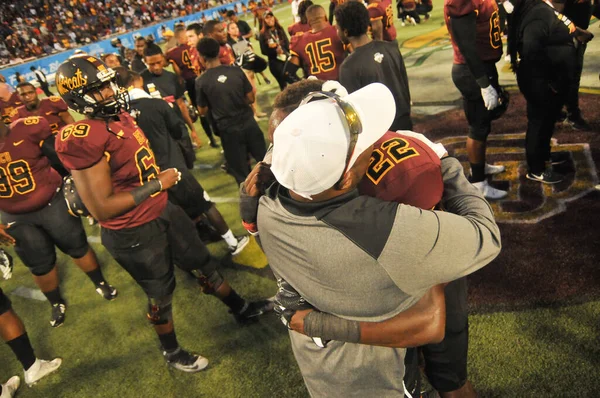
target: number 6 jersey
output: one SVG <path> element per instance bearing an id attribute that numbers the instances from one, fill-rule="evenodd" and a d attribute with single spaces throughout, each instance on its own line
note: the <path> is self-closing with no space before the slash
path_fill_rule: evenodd
<path id="1" fill-rule="evenodd" d="M 444 0 L 444 15 L 448 31 L 452 31 L 450 26 L 452 22 L 452 18 L 458 18 L 469 14 L 475 12 L 477 16 L 476 21 L 476 48 L 477 54 L 482 61 L 491 61 L 496 62 L 502 57 L 502 45 L 499 13 L 497 4 L 495 0 Z M 456 39 L 450 35 L 454 52 L 454 64 L 467 64 L 456 43 Z"/>
<path id="2" fill-rule="evenodd" d="M 55 148 L 60 160 L 68 170 L 77 170 L 89 168 L 101 161 L 108 161 L 110 168 L 114 193 L 130 191 L 151 179 L 157 177 L 160 171 L 146 137 L 127 113 L 121 113 L 117 120 L 112 119 L 107 122 L 101 119 L 90 119 L 71 124 L 62 129 L 56 139 Z M 145 200 L 138 206 L 126 213 L 112 219 L 100 222 L 102 227 L 110 229 L 132 228 L 144 224 L 157 218 L 166 206 L 167 198 L 166 192 L 162 192 Z"/>
<path id="3" fill-rule="evenodd" d="M 30 213 L 47 205 L 52 199 L 62 185 L 62 177 L 51 167 L 49 159 L 43 155 L 41 148 L 43 141 L 52 135 L 49 123 L 42 117 L 29 117 L 16 120 L 9 126 L 10 130 L 4 141 L 0 143 L 0 210 L 5 213 L 14 214 Z"/>

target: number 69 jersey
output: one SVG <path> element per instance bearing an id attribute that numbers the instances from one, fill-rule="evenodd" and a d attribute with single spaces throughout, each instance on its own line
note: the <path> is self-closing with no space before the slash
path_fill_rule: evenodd
<path id="1" fill-rule="evenodd" d="M 374 144 L 368 170 L 358 186 L 360 194 L 378 198 L 382 200 L 406 204 L 425 209 L 432 209 L 440 202 L 443 191 L 443 183 L 440 160 L 433 150 L 420 140 L 402 134 L 402 131 L 395 132 L 389 131 Z"/>
<path id="2" fill-rule="evenodd" d="M 61 130 L 56 139 L 55 146 L 59 159 L 68 170 L 79 170 L 88 168 L 103 160 L 109 163 L 114 193 L 130 191 L 151 179 L 157 177 L 160 171 L 146 137 L 127 113 L 121 113 L 118 120 L 108 120 L 109 131 L 105 120 L 95 119 L 84 120 L 67 126 Z M 167 200 L 167 192 L 161 192 L 145 200 L 138 206 L 126 213 L 112 219 L 100 222 L 102 227 L 110 229 L 132 228 L 144 224 L 157 218 L 166 206 Z"/>
<path id="3" fill-rule="evenodd" d="M 339 68 L 345 57 L 344 47 L 337 34 L 336 29 L 330 25 L 323 30 L 316 32 L 306 32 L 303 34 L 292 37 L 290 48 L 291 54 L 298 56 L 307 75 L 311 75 L 323 80 L 338 80 Z"/>
<path id="4" fill-rule="evenodd" d="M 0 211 L 10 214 L 21 214 L 35 211 L 47 205 L 52 199 L 62 184 L 62 177 L 51 167 L 49 159 L 43 155 L 41 148 L 42 142 L 52 135 L 49 123 L 42 117 L 29 117 L 16 120 L 10 126 L 10 131 L 4 142 L 0 144 Z"/>
<path id="5" fill-rule="evenodd" d="M 476 12 L 476 48 L 477 54 L 482 61 L 492 61 L 496 62 L 502 57 L 502 35 L 498 7 L 495 0 L 444 0 L 444 15 L 448 31 L 451 32 L 451 28 L 452 18 L 456 18 Z M 465 64 L 466 62 L 457 45 L 455 38 L 450 35 L 454 52 L 454 64 Z"/>

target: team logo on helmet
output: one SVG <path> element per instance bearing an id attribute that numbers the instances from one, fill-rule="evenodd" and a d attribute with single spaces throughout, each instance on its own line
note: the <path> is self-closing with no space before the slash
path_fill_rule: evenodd
<path id="1" fill-rule="evenodd" d="M 490 201 L 497 223 L 519 223 L 532 224 L 566 211 L 568 203 L 578 199 L 594 190 L 594 186 L 599 182 L 588 144 L 554 144 L 551 151 L 562 151 L 570 153 L 570 160 L 556 167 L 557 171 L 566 176 L 562 182 L 554 185 L 548 185 L 526 179 L 527 167 L 525 157 L 525 133 L 518 134 L 490 135 L 487 142 L 487 154 L 488 162 L 506 166 L 506 171 L 491 177 L 490 183 L 496 187 L 508 191 L 508 196 L 502 200 Z M 467 136 L 445 138 L 440 141 L 448 151 L 460 160 L 465 168 L 465 175 L 468 175 L 469 167 L 465 145 Z"/>
<path id="2" fill-rule="evenodd" d="M 86 75 L 84 76 L 81 70 L 78 68 L 72 77 L 65 77 L 64 75 L 60 74 L 56 80 L 56 84 L 59 94 L 63 95 L 71 91 L 82 87 L 86 85 L 88 80 Z"/>

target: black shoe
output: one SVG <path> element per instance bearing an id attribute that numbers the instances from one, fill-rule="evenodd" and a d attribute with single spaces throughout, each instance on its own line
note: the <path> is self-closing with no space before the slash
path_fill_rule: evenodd
<path id="1" fill-rule="evenodd" d="M 567 119 L 568 124 L 574 129 L 577 130 L 589 130 L 592 128 L 591 127 L 587 121 L 583 119 L 580 113 L 574 113 L 569 115 Z"/>
<path id="2" fill-rule="evenodd" d="M 96 285 L 96 292 L 100 295 L 105 299 L 109 301 L 113 300 L 117 297 L 118 293 L 116 289 L 112 286 L 103 281 L 100 284 Z"/>
<path id="3" fill-rule="evenodd" d="M 548 168 L 541 174 L 527 173 L 526 178 L 535 181 L 541 182 L 547 184 L 555 184 L 561 182 L 564 178 L 564 176 L 560 174 L 555 172 L 550 168 Z"/>
<path id="4" fill-rule="evenodd" d="M 240 324 L 246 324 L 258 321 L 259 316 L 274 311 L 274 302 L 271 300 L 258 300 L 260 301 L 250 302 L 246 301 L 246 304 L 240 313 L 234 314 L 233 315 L 236 321 Z"/>
<path id="5" fill-rule="evenodd" d="M 271 84 L 271 81 L 267 78 L 265 77 L 264 79 L 266 84 L 269 85 Z"/>
<path id="6" fill-rule="evenodd" d="M 206 368 L 208 364 L 208 360 L 200 355 L 191 354 L 180 347 L 174 351 L 169 353 L 170 352 L 163 351 L 163 355 L 168 365 L 185 372 L 192 373 L 198 372 Z"/>
<path id="7" fill-rule="evenodd" d="M 549 160 L 552 166 L 553 165 L 559 165 L 564 163 L 570 160 L 571 158 L 570 153 L 565 151 L 560 151 L 558 152 L 553 152 L 550 154 L 550 158 Z"/>
<path id="8" fill-rule="evenodd" d="M 66 306 L 64 303 L 58 303 L 60 304 L 56 304 L 52 305 L 52 310 L 50 323 L 52 327 L 59 327 L 63 324 L 65 320 Z"/>
<path id="9" fill-rule="evenodd" d="M 211 141 L 210 143 L 210 147 L 215 148 L 219 148 L 219 146 L 215 141 Z"/>

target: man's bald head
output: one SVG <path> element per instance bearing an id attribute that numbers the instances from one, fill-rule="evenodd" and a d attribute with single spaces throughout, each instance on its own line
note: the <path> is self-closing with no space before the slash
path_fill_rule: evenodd
<path id="1" fill-rule="evenodd" d="M 320 24 L 328 21 L 326 12 L 324 8 L 319 5 L 315 4 L 311 6 L 306 10 L 306 16 L 308 24 L 312 27 L 316 24 Z"/>

